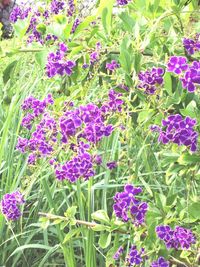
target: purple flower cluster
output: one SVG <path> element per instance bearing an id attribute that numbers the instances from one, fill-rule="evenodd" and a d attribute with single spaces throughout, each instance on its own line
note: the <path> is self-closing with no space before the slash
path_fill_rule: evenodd
<path id="1" fill-rule="evenodd" d="M 18 20 L 19 19 L 23 20 L 23 19 L 27 18 L 31 10 L 31 8 L 29 7 L 22 7 L 24 8 L 17 6 L 15 6 L 12 11 L 10 15 L 10 20 L 12 23 L 16 23 Z"/>
<path id="2" fill-rule="evenodd" d="M 68 138 L 71 136 L 75 136 L 80 130 L 81 128 L 81 133 L 78 136 L 78 138 L 84 138 L 88 141 L 92 143 L 96 143 L 100 141 L 104 136 L 109 136 L 112 132 L 114 129 L 112 125 L 110 124 L 106 125 L 105 123 L 104 114 L 100 108 L 94 104 L 90 103 L 85 106 L 81 106 L 78 108 L 74 110 L 68 111 L 60 118 L 60 127 L 62 136 L 62 140 L 63 142 L 67 142 Z"/>
<path id="3" fill-rule="evenodd" d="M 109 170 L 110 169 L 111 170 L 116 168 L 117 166 L 117 162 L 116 161 L 113 161 L 109 162 L 106 164 Z"/>
<path id="4" fill-rule="evenodd" d="M 63 165 L 60 164 L 56 165 L 55 170 L 55 174 L 57 179 L 60 180 L 64 180 L 64 179 L 69 181 L 72 183 L 76 182 L 78 179 L 83 178 L 87 181 L 90 177 L 94 176 L 95 172 L 93 168 L 93 159 L 91 155 L 87 152 L 85 151 L 80 153 L 69 161 L 68 161 Z"/>
<path id="5" fill-rule="evenodd" d="M 52 110 L 46 109 L 48 105 L 52 105 L 54 102 L 50 94 L 42 101 L 40 101 L 31 96 L 24 101 L 22 108 L 24 111 L 28 111 L 22 121 L 22 125 L 29 130 L 34 129 L 29 139 L 19 137 L 18 140 L 17 149 L 22 153 L 29 152 L 28 163 L 31 164 L 35 164 L 37 159 L 42 158 L 48 158 L 50 165 L 53 165 L 56 177 L 60 180 L 66 180 L 73 182 L 80 178 L 88 179 L 95 174 L 94 166 L 101 164 L 102 160 L 101 156 L 92 154 L 90 150 L 104 137 L 108 137 L 112 133 L 114 129 L 113 125 L 108 123 L 108 119 L 111 114 L 107 113 L 107 111 L 102 109 L 103 104 L 99 107 L 92 103 L 74 108 L 73 103 L 65 103 L 62 113 L 58 115 Z M 70 151 L 70 159 L 63 164 L 59 163 L 56 155 L 57 151 L 66 149 L 67 145 Z M 111 169 L 117 166 L 115 162 L 110 162 L 107 166 Z M 37 118 L 38 124 L 33 128 L 32 124 L 36 117 Z M 63 44 L 60 44 L 60 49 L 65 51 L 67 47 Z"/>
<path id="6" fill-rule="evenodd" d="M 164 144 L 166 144 L 170 142 L 180 145 L 184 145 L 190 148 L 190 150 L 194 152 L 195 151 L 197 150 L 197 143 L 198 133 L 193 129 L 196 124 L 196 120 L 189 117 L 186 117 L 184 120 L 180 114 L 175 114 L 177 115 L 172 115 L 168 116 L 168 118 L 164 120 L 162 120 L 162 128 L 156 125 L 152 126 L 151 129 L 153 131 L 157 131 L 159 132 L 159 136 L 158 140 Z"/>
<path id="7" fill-rule="evenodd" d="M 179 249 L 179 248 L 188 250 L 191 246 L 193 244 L 196 242 L 195 236 L 193 234 L 191 230 L 187 229 L 182 227 L 176 226 L 174 230 L 168 225 L 161 225 L 156 227 L 156 232 L 158 237 L 162 240 L 163 240 L 167 248 L 168 249 L 172 248 Z"/>
<path id="8" fill-rule="evenodd" d="M 121 97 L 122 97 L 122 94 L 115 91 L 116 90 L 111 89 L 109 92 L 109 100 L 102 105 L 101 109 L 104 113 L 113 112 L 120 112 L 122 111 L 122 107 L 124 103 L 124 102 Z"/>
<path id="9" fill-rule="evenodd" d="M 51 3 L 50 8 L 51 6 L 51 12 L 54 14 L 59 14 L 61 10 L 62 11 L 64 8 L 65 4 L 62 0 L 58 1 L 60 0 L 52 0 Z"/>
<path id="10" fill-rule="evenodd" d="M 75 11 L 75 5 L 74 0 L 68 0 L 68 8 L 67 15 L 71 17 L 71 15 L 72 17 Z"/>
<path id="11" fill-rule="evenodd" d="M 169 262 L 164 259 L 163 257 L 158 257 L 160 258 L 156 261 L 152 262 L 151 267 L 169 267 Z"/>
<path id="12" fill-rule="evenodd" d="M 160 68 L 156 68 L 154 66 L 151 70 L 143 71 L 145 72 L 140 72 L 138 76 L 140 81 L 139 85 L 138 86 L 139 88 L 144 89 L 146 94 L 155 94 L 156 90 L 163 84 L 163 81 L 164 69 Z"/>
<path id="13" fill-rule="evenodd" d="M 194 61 L 191 66 L 188 66 L 188 68 L 184 75 L 181 79 L 183 88 L 187 88 L 188 92 L 192 92 L 191 93 L 195 91 L 197 85 L 200 85 L 200 62 Z"/>
<path id="14" fill-rule="evenodd" d="M 189 55 L 193 55 L 196 52 L 200 50 L 200 39 L 199 41 L 200 34 L 196 34 L 195 38 L 194 39 L 184 38 L 183 41 L 183 45 L 185 49 Z"/>
<path id="15" fill-rule="evenodd" d="M 74 33 L 76 29 L 80 23 L 81 21 L 77 18 L 76 18 L 73 24 L 72 28 L 71 33 Z"/>
<path id="16" fill-rule="evenodd" d="M 32 123 L 36 117 L 37 117 L 44 113 L 46 108 L 50 105 L 53 105 L 54 102 L 51 94 L 47 94 L 49 95 L 43 100 L 42 101 L 37 99 L 32 96 L 29 97 L 25 99 L 24 103 L 22 104 L 22 108 L 24 111 L 28 111 L 27 115 L 23 118 L 22 122 L 22 126 L 30 130 L 32 127 Z"/>
<path id="17" fill-rule="evenodd" d="M 148 208 L 148 204 L 145 202 L 141 202 L 138 198 L 137 200 L 136 195 L 140 194 L 143 190 L 139 187 L 135 187 L 132 185 L 128 184 L 124 186 L 124 191 L 120 193 L 119 192 L 114 196 L 114 200 L 115 204 L 113 206 L 114 211 L 116 215 L 116 217 L 121 218 L 124 222 L 128 222 L 129 220 L 137 226 L 138 226 L 144 223 L 146 213 Z"/>
<path id="18" fill-rule="evenodd" d="M 136 246 L 132 245 L 128 255 L 126 258 L 127 266 L 131 267 L 132 266 L 139 265 L 143 262 L 144 258 L 143 260 L 144 252 L 144 248 L 143 248 L 139 251 L 138 251 Z"/>
<path id="19" fill-rule="evenodd" d="M 128 4 L 131 0 L 117 0 L 117 4 L 120 6 L 124 6 Z"/>
<path id="20" fill-rule="evenodd" d="M 21 215 L 22 215 L 20 211 L 19 206 L 25 203 L 24 199 L 22 195 L 19 191 L 17 191 L 9 194 L 5 194 L 3 198 L 0 203 L 1 207 L 1 210 L 4 215 L 5 215 L 8 220 L 14 220 L 12 221 L 19 219 Z"/>
<path id="21" fill-rule="evenodd" d="M 119 65 L 116 60 L 112 60 L 111 63 L 107 63 L 106 66 L 107 69 L 111 71 L 113 71 L 120 67 L 120 63 Z"/>
<path id="22" fill-rule="evenodd" d="M 116 252 L 113 257 L 113 259 L 118 260 L 119 260 L 120 256 L 123 254 L 124 250 L 122 246 L 120 246 Z"/>
<path id="23" fill-rule="evenodd" d="M 59 46 L 59 48 L 55 53 L 51 52 L 48 56 L 48 61 L 46 65 L 46 71 L 49 78 L 53 77 L 58 74 L 62 76 L 66 74 L 66 75 L 70 76 L 71 75 L 76 64 L 72 61 L 70 60 L 66 60 L 65 58 L 67 50 L 68 50 L 66 45 L 63 43 L 62 42 Z"/>
<path id="24" fill-rule="evenodd" d="M 196 89 L 197 85 L 199 85 L 200 83 L 200 62 L 196 61 L 193 61 L 191 65 L 188 64 L 187 61 L 186 57 L 184 57 L 172 56 L 169 60 L 168 64 L 167 65 L 167 70 L 176 74 L 180 76 L 179 77 L 182 83 L 183 88 L 185 88 L 189 91 L 187 92 L 193 93 Z"/>

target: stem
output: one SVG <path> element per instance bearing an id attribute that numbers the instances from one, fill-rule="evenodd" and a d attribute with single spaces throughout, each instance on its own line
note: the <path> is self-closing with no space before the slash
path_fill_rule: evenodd
<path id="1" fill-rule="evenodd" d="M 43 217 L 45 217 L 50 220 L 60 220 L 64 221 L 69 222 L 69 218 L 61 216 L 56 215 L 49 213 L 39 212 L 38 214 Z M 96 226 L 101 226 L 101 224 L 98 224 L 94 222 L 90 222 L 82 220 L 78 220 L 76 219 L 72 221 L 79 225 L 88 226 L 86 227 L 92 228 Z M 115 232 L 123 234 L 130 234 L 130 232 L 121 230 L 116 230 L 112 231 Z"/>
<path id="2" fill-rule="evenodd" d="M 60 229 L 59 225 L 56 225 L 56 228 L 58 236 L 63 253 L 66 266 L 67 267 L 75 267 L 74 264 L 73 258 L 71 254 L 71 252 L 67 247 L 62 245 L 63 241 L 64 240 L 63 235 Z M 46 179 L 42 179 L 42 184 L 44 188 L 49 204 L 52 210 L 53 209 L 55 212 L 56 208 L 54 202 L 52 198 L 51 191 L 50 193 L 49 187 L 46 181 Z"/>

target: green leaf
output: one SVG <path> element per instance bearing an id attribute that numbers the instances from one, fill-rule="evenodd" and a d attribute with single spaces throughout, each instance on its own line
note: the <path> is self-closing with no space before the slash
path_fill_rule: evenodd
<path id="1" fill-rule="evenodd" d="M 135 25 L 135 20 L 131 17 L 129 16 L 128 12 L 121 12 L 123 13 L 119 14 L 119 18 L 123 21 L 123 26 L 128 32 L 132 33 L 133 31 L 133 29 Z"/>
<path id="2" fill-rule="evenodd" d="M 59 15 L 55 15 L 54 18 L 55 21 L 60 24 L 66 24 L 67 20 L 65 15 L 61 14 L 57 14 Z"/>
<path id="3" fill-rule="evenodd" d="M 200 202 L 196 202 L 192 203 L 190 206 L 189 204 L 188 211 L 188 212 L 191 218 L 198 219 L 200 219 Z"/>
<path id="4" fill-rule="evenodd" d="M 25 19 L 23 20 L 19 20 L 13 25 L 16 35 L 20 38 L 24 37 L 24 35 L 25 35 L 28 28 L 29 23 L 29 19 Z"/>
<path id="5" fill-rule="evenodd" d="M 178 162 L 183 165 L 193 164 L 200 163 L 200 159 L 199 155 L 193 154 L 185 154 L 181 155 L 178 159 Z"/>
<path id="6" fill-rule="evenodd" d="M 65 244 L 72 239 L 72 237 L 76 236 L 74 235 L 79 235 L 81 231 L 81 229 L 79 228 L 75 228 L 77 229 L 70 230 L 65 236 L 64 241 L 63 239 L 63 244 Z"/>
<path id="7" fill-rule="evenodd" d="M 16 66 L 18 61 L 16 60 L 14 61 L 8 65 L 4 71 L 3 72 L 3 81 L 5 85 L 11 77 L 14 70 Z"/>
<path id="8" fill-rule="evenodd" d="M 91 228 L 93 231 L 98 231 L 96 232 L 101 231 L 106 231 L 104 230 L 109 231 L 110 231 L 110 227 L 105 225 L 97 224 L 95 226 Z"/>
<path id="9" fill-rule="evenodd" d="M 83 22 L 79 24 L 74 33 L 74 37 L 76 36 L 86 28 L 90 25 L 89 24 L 95 20 L 95 16 L 90 16 L 86 18 Z"/>
<path id="10" fill-rule="evenodd" d="M 45 34 L 46 30 L 46 25 L 43 23 L 39 23 L 41 24 L 38 24 L 36 28 L 38 32 L 43 33 L 41 34 Z"/>
<path id="11" fill-rule="evenodd" d="M 106 33 L 107 34 L 109 35 L 111 30 L 112 20 L 112 13 L 114 1 L 112 0 L 111 0 L 107 2 L 107 6 L 105 7 L 104 8 L 102 12 L 102 22 L 104 29 Z"/>
<path id="12" fill-rule="evenodd" d="M 92 214 L 91 216 L 93 220 L 99 221 L 102 222 L 109 224 L 110 222 L 109 218 L 105 210 L 99 210 L 93 213 Z"/>
<path id="13" fill-rule="evenodd" d="M 40 51 L 42 52 L 35 53 L 35 58 L 37 63 L 43 68 L 45 67 L 47 59 L 48 51 Z"/>
<path id="14" fill-rule="evenodd" d="M 71 208 L 70 206 L 64 214 L 66 218 L 67 217 L 69 219 L 74 219 L 74 217 L 77 211 L 77 206 L 72 206 Z"/>
<path id="15" fill-rule="evenodd" d="M 99 246 L 103 249 L 107 248 L 109 246 L 111 242 L 111 233 L 105 232 L 106 233 L 102 233 L 100 236 L 99 243 L 98 241 Z"/>
<path id="16" fill-rule="evenodd" d="M 172 96 L 173 92 L 172 91 L 172 81 L 170 73 L 166 72 L 164 76 L 164 85 L 165 89 L 170 96 Z"/>

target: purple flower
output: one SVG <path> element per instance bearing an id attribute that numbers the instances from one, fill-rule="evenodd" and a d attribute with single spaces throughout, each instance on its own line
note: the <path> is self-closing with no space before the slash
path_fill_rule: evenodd
<path id="1" fill-rule="evenodd" d="M 99 56 L 98 52 L 95 51 L 91 53 L 90 56 L 90 63 L 93 64 L 99 60 Z"/>
<path id="2" fill-rule="evenodd" d="M 153 129 L 159 132 L 159 136 L 158 141 L 164 143 L 162 144 L 166 144 L 170 142 L 175 143 L 179 145 L 184 145 L 190 148 L 191 151 L 196 151 L 197 147 L 197 143 L 198 133 L 193 129 L 196 124 L 196 120 L 189 117 L 186 117 L 184 120 L 180 114 L 175 114 L 177 115 L 172 115 L 168 116 L 168 118 L 164 120 L 162 120 L 162 126 L 164 127 L 158 127 L 160 126 L 152 125 Z"/>
<path id="3" fill-rule="evenodd" d="M 102 157 L 100 155 L 96 155 L 95 160 L 95 161 L 97 165 L 101 165 L 102 163 Z"/>
<path id="4" fill-rule="evenodd" d="M 95 172 L 93 168 L 93 163 L 92 158 L 90 154 L 86 152 L 82 153 L 80 153 L 80 154 L 73 158 L 69 161 L 67 161 L 64 165 L 60 165 L 56 166 L 55 170 L 55 174 L 58 180 L 67 180 L 71 182 L 72 183 L 76 182 L 78 179 L 83 178 L 87 181 L 90 177 L 94 176 Z"/>
<path id="5" fill-rule="evenodd" d="M 14 220 L 12 221 L 19 219 L 21 216 L 22 215 L 20 211 L 19 206 L 25 203 L 24 199 L 22 195 L 19 191 L 17 191 L 9 194 L 5 194 L 0 204 L 1 204 L 1 210 L 4 215 L 5 215 L 8 220 Z"/>
<path id="6" fill-rule="evenodd" d="M 128 184 L 124 186 L 124 191 L 120 193 L 116 193 L 115 197 L 114 195 L 114 199 L 115 205 L 114 203 L 113 207 L 116 217 L 121 218 L 124 222 L 128 222 L 129 220 L 137 226 L 143 224 L 148 207 L 148 206 L 146 202 L 142 202 L 136 198 L 136 195 L 142 192 L 142 189 L 139 187 L 135 187 L 129 184 Z"/>
<path id="7" fill-rule="evenodd" d="M 158 257 L 160 258 L 156 261 L 152 262 L 151 267 L 169 267 L 169 262 L 168 261 L 164 261 L 166 260 L 162 257 Z"/>
<path id="8" fill-rule="evenodd" d="M 191 230 L 182 227 L 176 226 L 174 231 L 171 227 L 167 225 L 160 225 L 162 226 L 157 226 L 156 229 L 157 236 L 162 240 L 163 240 L 167 248 L 168 249 L 172 248 L 179 249 L 179 248 L 188 250 L 191 246 L 193 244 L 196 242 L 195 236 L 193 234 Z"/>
<path id="9" fill-rule="evenodd" d="M 117 162 L 115 161 L 111 161 L 113 162 L 109 162 L 106 164 L 109 169 L 111 170 L 117 167 Z"/>
<path id="10" fill-rule="evenodd" d="M 196 84 L 200 84 L 200 63 L 196 61 L 195 60 L 192 64 L 192 66 L 188 67 L 187 71 L 185 73 L 183 78 L 181 78 L 183 88 L 187 88 L 188 92 L 192 93 L 193 92 L 196 90 Z"/>
<path id="11" fill-rule="evenodd" d="M 68 0 L 68 8 L 67 13 L 69 17 L 73 16 L 73 15 L 75 12 L 75 5 L 74 0 Z"/>
<path id="12" fill-rule="evenodd" d="M 48 61 L 46 65 L 46 68 L 47 74 L 49 78 L 53 77 L 58 74 L 62 76 L 66 74 L 68 76 L 72 75 L 73 69 L 76 65 L 74 61 L 68 60 L 65 59 L 65 54 L 67 51 L 67 46 L 63 43 L 62 42 L 59 46 L 59 49 L 55 52 L 57 53 L 50 53 L 48 56 Z"/>
<path id="13" fill-rule="evenodd" d="M 73 24 L 72 28 L 71 33 L 73 33 L 77 30 L 76 29 L 81 22 L 78 18 L 76 18 Z"/>
<path id="14" fill-rule="evenodd" d="M 28 17 L 29 13 L 31 12 L 31 8 L 29 6 L 28 8 L 24 6 L 22 7 L 24 8 L 17 6 L 15 6 L 12 11 L 10 15 L 10 21 L 14 23 L 17 22 L 18 19 L 21 19 L 22 20 Z"/>
<path id="15" fill-rule="evenodd" d="M 143 257 L 144 251 L 143 247 L 140 251 L 138 251 L 136 246 L 132 245 L 128 255 L 126 259 L 126 261 L 128 265 L 128 266 L 132 267 L 130 266 L 140 265 L 143 261 Z"/>
<path id="16" fill-rule="evenodd" d="M 111 112 L 116 112 L 116 111 L 120 112 L 122 111 L 122 107 L 124 103 L 124 102 L 121 97 L 122 95 L 121 93 L 117 93 L 115 90 L 111 89 L 110 91 L 109 89 L 109 95 L 108 93 L 109 99 L 109 101 L 104 103 L 101 108 L 102 112 L 106 112 L 104 113 Z"/>
<path id="17" fill-rule="evenodd" d="M 87 69 L 89 66 L 90 65 L 86 63 L 85 62 L 82 66 L 83 69 Z"/>
<path id="18" fill-rule="evenodd" d="M 57 0 L 52 0 L 51 3 L 51 12 L 55 14 L 59 14 L 64 8 L 65 3 L 61 1 Z"/>
<path id="19" fill-rule="evenodd" d="M 150 70 L 148 70 L 144 72 L 140 72 L 138 76 L 140 81 L 139 85 L 138 86 L 139 88 L 144 89 L 146 94 L 154 94 L 158 88 L 160 86 L 164 83 L 163 82 L 164 69 L 160 68 L 156 68 L 154 67 Z"/>
<path id="20" fill-rule="evenodd" d="M 116 252 L 113 257 L 113 259 L 118 260 L 119 260 L 120 256 L 122 255 L 124 250 L 122 246 L 120 246 Z"/>
<path id="21" fill-rule="evenodd" d="M 188 68 L 187 60 L 186 57 L 178 56 L 172 56 L 172 58 L 171 56 L 167 65 L 167 68 L 168 72 L 172 72 L 179 75 L 184 71 L 186 71 Z"/>
<path id="22" fill-rule="evenodd" d="M 124 6 L 128 4 L 131 0 L 117 0 L 117 4 L 120 6 Z"/>
<path id="23" fill-rule="evenodd" d="M 113 71 L 120 67 L 120 66 L 117 62 L 116 60 L 112 60 L 111 63 L 107 63 L 106 66 L 107 69 L 111 71 Z"/>
<path id="24" fill-rule="evenodd" d="M 193 55 L 195 52 L 200 50 L 200 47 L 199 34 L 196 34 L 195 38 L 193 39 L 184 38 L 183 41 L 183 45 L 185 49 L 189 55 Z"/>

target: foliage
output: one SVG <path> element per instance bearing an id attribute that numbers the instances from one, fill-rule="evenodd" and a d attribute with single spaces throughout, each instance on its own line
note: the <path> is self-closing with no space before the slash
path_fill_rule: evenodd
<path id="1" fill-rule="evenodd" d="M 193 61 L 199 61 L 198 41 L 199 25 L 198 1 L 160 0 L 133 0 L 119 6 L 119 1 L 99 0 L 89 17 L 81 16 L 75 3 L 64 1 L 64 9 L 51 9 L 54 1 L 41 4 L 38 10 L 24 11 L 28 12 L 14 22 L 15 35 L 12 40 L 0 42 L 0 54 L 1 58 L 0 103 L 0 166 L 1 200 L 5 194 L 20 190 L 26 202 L 20 210 L 23 214 L 19 220 L 13 222 L 7 218 L 5 213 L 0 214 L 0 265 L 9 266 L 84 266 L 88 267 L 105 266 L 149 266 L 162 257 L 173 266 L 199 266 L 200 256 L 200 214 L 199 186 L 200 182 L 198 137 L 194 141 L 197 147 L 191 152 L 189 142 L 200 130 L 199 68 L 193 70 Z M 57 134 L 55 143 L 51 141 L 52 133 L 45 128 L 50 154 L 37 148 L 31 152 L 37 153 L 37 159 L 30 162 L 30 151 L 27 147 L 19 149 L 19 137 L 30 141 L 47 112 L 55 121 Z M 81 175 L 73 182 L 65 178 L 56 180 L 56 169 L 70 160 L 77 160 L 76 156 L 82 157 L 83 153 L 90 154 L 95 174 L 88 176 Z M 190 126 L 184 120 L 184 129 L 188 129 L 187 136 L 182 131 L 180 121 L 173 120 L 174 125 L 171 131 L 161 130 L 162 122 L 179 113 L 181 118 L 190 117 Z M 166 239 L 160 240 L 156 231 L 156 226 L 169 225 L 173 241 L 169 250 L 165 247 Z M 179 74 L 169 67 L 171 56 L 187 58 L 189 66 Z M 93 133 L 94 137 L 100 127 L 113 126 L 108 134 L 102 131 L 99 139 L 94 140 L 88 137 L 87 130 L 94 125 L 98 126 Z M 188 70 L 197 76 L 188 76 L 195 85 L 195 90 L 189 93 L 182 81 Z M 65 125 L 64 130 L 61 126 L 62 119 L 71 119 L 74 124 L 76 114 L 81 122 L 73 134 L 69 134 L 73 124 Z M 188 247 L 175 243 L 174 236 L 178 239 L 184 229 L 189 229 L 186 235 L 191 242 Z M 83 118 L 89 103 L 93 103 L 98 113 L 94 113 L 88 121 Z M 169 136 L 167 142 L 158 142 L 158 136 L 177 133 L 179 139 Z M 24 129 L 27 111 L 34 117 L 30 124 L 33 128 Z M 30 96 L 34 96 L 35 105 L 32 101 L 29 108 L 23 108 L 25 99 L 30 101 Z M 140 219 L 139 204 L 148 203 L 143 211 L 144 221 Z M 47 106 L 45 100 L 49 94 L 53 95 L 54 104 Z M 140 194 L 130 193 L 128 184 L 139 188 Z M 195 49 L 191 52 L 183 38 L 189 39 Z M 119 251 L 119 260 L 113 258 L 121 245 L 124 252 Z M 44 110 L 37 112 L 38 104 L 44 105 Z M 82 142 L 89 144 L 90 148 L 81 147 Z M 121 204 L 126 211 L 121 216 Z M 63 142 L 64 131 L 68 142 Z M 133 257 L 134 252 L 138 254 L 136 261 Z M 49 16 L 43 15 L 48 10 Z M 114 89 L 115 99 L 111 93 Z"/>

